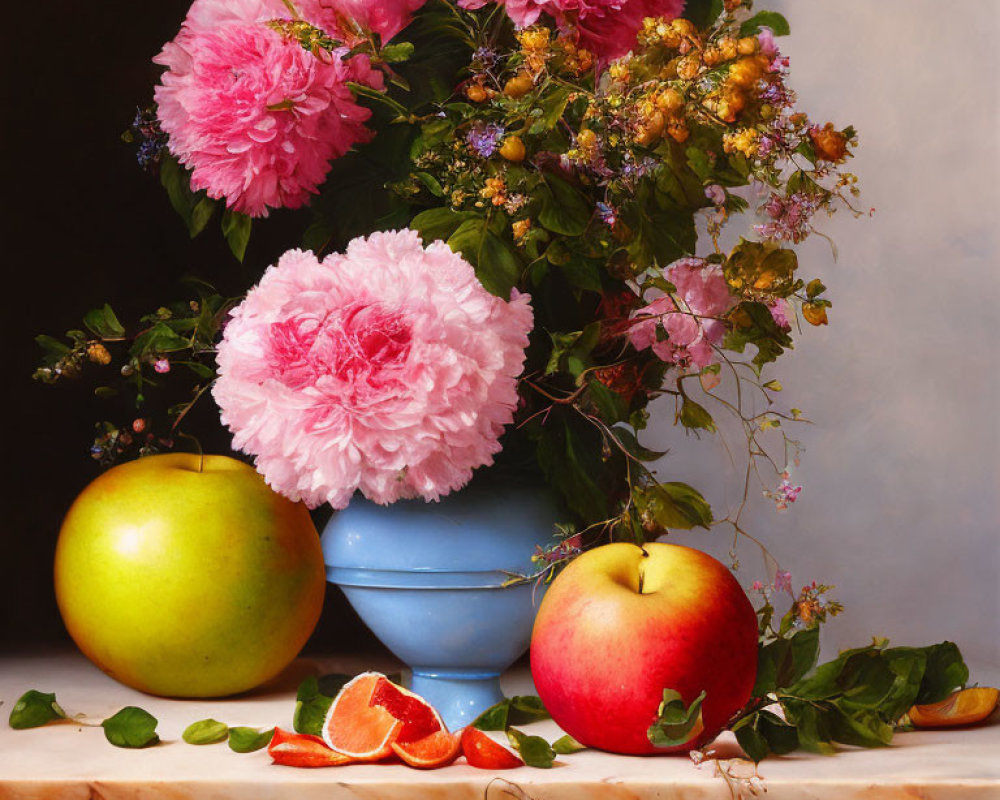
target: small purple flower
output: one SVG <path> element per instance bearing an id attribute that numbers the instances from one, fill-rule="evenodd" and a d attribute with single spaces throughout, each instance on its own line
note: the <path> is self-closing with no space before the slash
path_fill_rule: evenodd
<path id="1" fill-rule="evenodd" d="M 724 205 L 726 198 L 725 190 L 719 184 L 713 184 L 705 187 L 705 195 L 716 207 Z"/>
<path id="2" fill-rule="evenodd" d="M 599 219 L 605 224 L 612 228 L 615 225 L 617 220 L 614 208 L 609 205 L 602 202 L 597 202 L 597 210 Z"/>
<path id="3" fill-rule="evenodd" d="M 473 54 L 473 63 L 480 65 L 485 69 L 493 68 L 499 59 L 499 54 L 494 50 L 488 47 L 478 47 Z"/>
<path id="4" fill-rule="evenodd" d="M 505 134 L 505 129 L 495 123 L 485 123 L 477 122 L 468 132 L 466 140 L 470 147 L 481 157 L 488 158 L 495 153 Z"/>
<path id="5" fill-rule="evenodd" d="M 171 368 L 170 361 L 166 358 L 160 358 L 154 362 L 154 371 L 161 374 L 169 373 Z"/>
<path id="6" fill-rule="evenodd" d="M 774 582 L 774 586 L 777 591 L 784 591 L 794 598 L 794 593 L 792 588 L 791 577 L 791 572 L 778 569 L 776 573 Z"/>

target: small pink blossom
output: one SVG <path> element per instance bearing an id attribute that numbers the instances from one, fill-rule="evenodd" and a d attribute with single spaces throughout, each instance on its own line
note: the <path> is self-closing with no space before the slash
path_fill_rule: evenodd
<path id="1" fill-rule="evenodd" d="M 789 308 L 787 301 L 779 298 L 767 306 L 775 323 L 779 328 L 785 331 L 791 330 L 791 325 L 788 314 Z"/>
<path id="2" fill-rule="evenodd" d="M 683 11 L 684 0 L 496 0 L 505 6 L 508 15 L 517 27 L 521 28 L 536 24 L 543 12 L 552 18 L 561 30 L 573 33 L 581 46 L 596 54 L 602 62 L 612 60 L 625 54 L 634 47 L 637 34 L 645 17 L 662 17 L 673 19 Z M 459 0 L 459 5 L 468 9 L 477 9 L 487 5 L 488 0 Z"/>
<path id="3" fill-rule="evenodd" d="M 266 216 L 269 208 L 302 206 L 327 176 L 330 160 L 343 155 L 353 144 L 368 140 L 372 134 L 364 125 L 372 112 L 358 104 L 346 84 L 350 80 L 381 89 L 382 74 L 371 69 L 366 57 L 357 56 L 344 61 L 339 55 L 321 60 L 307 51 L 296 41 L 261 23 L 230 23 L 208 28 L 186 27 L 153 61 L 168 67 L 155 91 L 160 126 L 167 133 L 170 152 L 192 171 L 191 186 L 193 190 L 205 189 L 211 198 L 224 198 L 231 209 L 254 216 Z"/>
<path id="4" fill-rule="evenodd" d="M 778 569 L 775 576 L 774 587 L 776 591 L 784 591 L 794 598 L 791 579 L 792 577 L 790 572 Z"/>
<path id="5" fill-rule="evenodd" d="M 492 463 L 504 426 L 510 423 L 518 401 L 517 384 L 533 319 L 528 296 L 514 292 L 509 303 L 488 293 L 476 279 L 472 266 L 440 241 L 424 248 L 417 234 L 406 229 L 353 240 L 344 255 L 334 254 L 319 262 L 311 252 L 289 251 L 270 269 L 233 314 L 218 350 L 219 378 L 213 389 L 223 422 L 234 434 L 234 447 L 255 455 L 257 468 L 276 491 L 313 506 L 327 501 L 337 509 L 346 506 L 357 488 L 378 504 L 418 496 L 433 501 L 468 482 L 475 468 Z"/>
<path id="6" fill-rule="evenodd" d="M 170 372 L 171 366 L 170 361 L 166 358 L 159 358 L 154 363 L 154 369 L 156 373 L 163 374 Z"/>
<path id="7" fill-rule="evenodd" d="M 634 321 L 628 333 L 633 345 L 640 350 L 649 348 L 665 362 L 702 368 L 716 361 L 713 346 L 721 342 L 726 330 L 724 322 L 716 318 L 724 315 L 733 307 L 734 301 L 720 266 L 695 258 L 685 258 L 670 264 L 664 275 L 676 288 L 675 294 L 659 297 L 631 314 Z M 660 327 L 667 335 L 663 340 L 656 333 Z"/>

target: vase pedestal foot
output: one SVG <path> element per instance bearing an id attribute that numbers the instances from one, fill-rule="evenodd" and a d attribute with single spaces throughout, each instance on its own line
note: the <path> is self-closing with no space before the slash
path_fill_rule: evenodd
<path id="1" fill-rule="evenodd" d="M 412 669 L 411 690 L 432 704 L 439 713 L 450 731 L 456 731 L 469 724 L 483 711 L 502 700 L 504 696 L 500 688 L 499 673 L 479 671 L 457 671 L 453 669 L 414 668 Z"/>

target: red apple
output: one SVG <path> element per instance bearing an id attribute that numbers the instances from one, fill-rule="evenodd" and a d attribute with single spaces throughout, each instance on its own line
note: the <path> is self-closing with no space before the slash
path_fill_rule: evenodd
<path id="1" fill-rule="evenodd" d="M 749 699 L 756 676 L 758 628 L 754 609 L 738 582 L 723 564 L 698 549 L 653 542 L 643 547 L 618 542 L 590 550 L 573 561 L 549 587 L 536 617 L 531 644 L 531 670 L 538 693 L 557 725 L 585 745 L 613 752 L 632 754 L 685 751 L 711 740 Z M 696 726 L 689 741 L 673 748 L 655 748 L 646 733 L 656 720 L 664 689 L 677 690 L 687 706 L 704 690 L 701 730 Z"/>

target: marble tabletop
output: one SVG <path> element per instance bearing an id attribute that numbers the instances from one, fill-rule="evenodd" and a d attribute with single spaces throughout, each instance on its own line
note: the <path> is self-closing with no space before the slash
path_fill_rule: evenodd
<path id="1" fill-rule="evenodd" d="M 145 695 L 115 683 L 74 651 L 2 656 L 0 665 L 0 800 L 268 800 L 293 796 L 298 800 L 386 800 L 427 798 L 451 800 L 505 798 L 540 800 L 636 799 L 701 800 L 764 796 L 770 800 L 878 800 L 896 798 L 928 800 L 1000 800 L 1000 721 L 995 714 L 990 724 L 965 730 L 915 732 L 898 735 L 890 748 L 875 750 L 846 749 L 831 758 L 804 754 L 765 760 L 756 777 L 751 763 L 741 760 L 733 737 L 725 733 L 714 745 L 716 755 L 698 765 L 684 756 L 623 757 L 590 750 L 560 757 L 552 770 L 521 768 L 496 774 L 467 766 L 462 759 L 448 768 L 422 772 L 399 764 L 357 765 L 323 769 L 298 769 L 273 765 L 265 750 L 247 754 L 232 753 L 225 744 L 194 746 L 182 742 L 181 733 L 190 722 L 211 717 L 232 725 L 291 728 L 296 686 L 308 674 L 396 668 L 377 659 L 302 658 L 270 685 L 247 695 L 223 700 L 172 700 Z M 5 721 L 13 704 L 28 688 L 55 693 L 64 711 L 98 721 L 127 705 L 138 705 L 158 717 L 160 744 L 140 751 L 111 747 L 100 729 L 65 721 L 30 730 L 12 730 Z M 531 693 L 530 677 L 523 668 L 504 677 L 507 693 Z M 554 740 L 561 733 L 551 721 L 525 726 L 525 730 Z"/>

